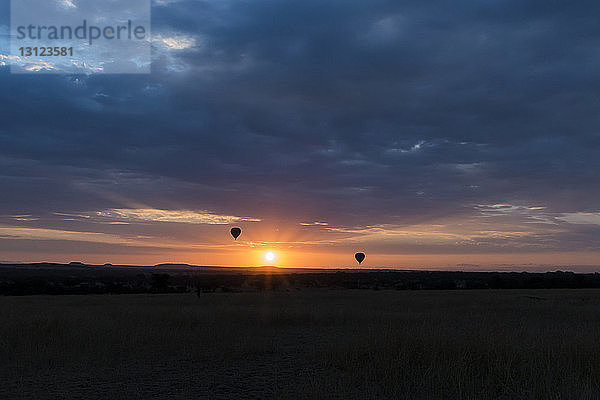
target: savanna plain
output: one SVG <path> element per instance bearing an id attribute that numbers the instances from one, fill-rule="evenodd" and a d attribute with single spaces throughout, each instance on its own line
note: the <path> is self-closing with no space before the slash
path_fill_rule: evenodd
<path id="1" fill-rule="evenodd" d="M 149 399 L 154 398 L 207 399 L 600 399 L 600 289 L 399 291 L 309 289 L 284 292 L 111 295 L 30 296 L 0 297 L 0 398 L 5 399 Z"/>

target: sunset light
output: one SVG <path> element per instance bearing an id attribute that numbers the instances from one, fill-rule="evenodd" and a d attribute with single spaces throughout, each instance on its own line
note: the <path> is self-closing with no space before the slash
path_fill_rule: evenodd
<path id="1" fill-rule="evenodd" d="M 272 262 L 276 259 L 276 255 L 273 251 L 269 251 L 265 253 L 264 257 L 267 262 Z"/>

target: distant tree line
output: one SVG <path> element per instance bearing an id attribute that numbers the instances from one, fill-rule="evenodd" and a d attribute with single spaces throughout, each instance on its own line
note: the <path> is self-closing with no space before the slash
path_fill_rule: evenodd
<path id="1" fill-rule="evenodd" d="M 435 290 L 478 289 L 530 289 L 553 288 L 600 288 L 600 273 L 581 274 L 560 271 L 543 273 L 412 271 L 389 271 L 294 273 L 253 274 L 249 273 L 223 273 L 165 272 L 113 271 L 101 273 L 91 269 L 78 271 L 38 270 L 24 271 L 0 269 L 0 295 L 71 294 L 181 293 L 194 292 L 198 294 L 220 292 L 271 291 L 287 291 L 311 288 L 383 290 Z"/>

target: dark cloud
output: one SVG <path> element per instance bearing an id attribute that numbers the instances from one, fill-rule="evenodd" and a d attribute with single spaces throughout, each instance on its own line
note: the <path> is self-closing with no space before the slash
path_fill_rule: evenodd
<path id="1" fill-rule="evenodd" d="M 177 50 L 155 42 L 153 74 L 134 76 L 65 76 L 9 75 L 7 67 L 0 67 L 0 180 L 4 194 L 0 200 L 2 214 L 97 210 L 141 202 L 157 208 L 214 210 L 223 213 L 306 221 L 326 220 L 338 226 L 423 223 L 477 215 L 477 204 L 503 203 L 547 206 L 547 213 L 597 212 L 599 157 L 600 26 L 596 16 L 599 7 L 595 2 L 487 1 L 280 1 L 182 1 L 153 6 L 153 35 L 194 38 L 194 45 Z M 572 227 L 572 236 L 555 247 L 579 248 L 598 239 L 598 229 Z"/>

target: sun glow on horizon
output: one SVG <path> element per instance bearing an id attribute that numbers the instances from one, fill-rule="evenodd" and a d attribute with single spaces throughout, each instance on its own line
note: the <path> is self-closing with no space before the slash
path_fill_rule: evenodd
<path id="1" fill-rule="evenodd" d="M 265 260 L 268 262 L 273 262 L 276 258 L 276 254 L 272 251 L 267 251 L 264 255 Z"/>

